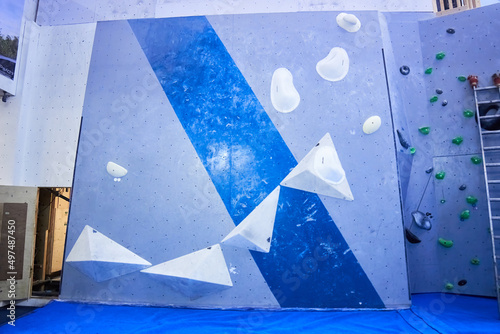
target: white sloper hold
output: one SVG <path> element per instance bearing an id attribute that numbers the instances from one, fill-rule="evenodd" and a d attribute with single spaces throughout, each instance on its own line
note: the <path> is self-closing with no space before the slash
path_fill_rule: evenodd
<path id="1" fill-rule="evenodd" d="M 360 29 L 361 25 L 360 21 L 355 15 L 351 14 L 344 13 L 340 13 L 336 18 L 337 24 L 342 28 L 347 31 L 352 33 L 356 32 Z"/>
<path id="2" fill-rule="evenodd" d="M 271 101 L 275 109 L 280 112 L 284 113 L 288 113 L 296 109 L 300 102 L 300 96 L 293 83 L 293 77 L 291 73 L 288 69 L 284 68 L 278 68 L 273 74 L 271 84 Z"/>
<path id="3" fill-rule="evenodd" d="M 164 262 L 141 271 L 142 272 L 151 275 L 165 283 L 175 290 L 179 292 L 193 300 L 212 293 L 218 292 L 232 287 L 233 285 L 220 245 L 217 244 L 201 250 Z"/>
<path id="4" fill-rule="evenodd" d="M 116 178 L 120 178 L 124 176 L 128 173 L 127 169 L 111 161 L 107 163 L 106 169 L 108 173 L 112 176 Z"/>
<path id="5" fill-rule="evenodd" d="M 268 253 L 270 249 L 276 213 L 279 199 L 280 187 L 278 186 L 237 226 L 222 240 L 221 243 L 260 252 Z"/>
<path id="6" fill-rule="evenodd" d="M 349 58 L 347 52 L 343 48 L 337 47 L 333 47 L 330 51 L 328 55 L 317 63 L 316 68 L 317 72 L 323 79 L 334 82 L 342 80 L 347 74 L 349 70 Z"/>
<path id="7" fill-rule="evenodd" d="M 113 278 L 144 269 L 151 266 L 151 263 L 140 257 L 126 248 L 87 225 L 86 225 L 77 240 L 66 259 L 66 263 L 74 267 L 97 282 L 101 282 Z"/>
<path id="8" fill-rule="evenodd" d="M 363 132 L 366 134 L 371 134 L 375 132 L 380 128 L 381 124 L 381 118 L 378 116 L 371 116 L 364 122 L 363 127 Z"/>
<path id="9" fill-rule="evenodd" d="M 286 177 L 281 183 L 282 186 L 301 190 L 351 201 L 354 200 L 350 187 L 347 181 L 344 169 L 343 169 L 333 142 L 328 132 L 320 141 L 298 164 Z"/>

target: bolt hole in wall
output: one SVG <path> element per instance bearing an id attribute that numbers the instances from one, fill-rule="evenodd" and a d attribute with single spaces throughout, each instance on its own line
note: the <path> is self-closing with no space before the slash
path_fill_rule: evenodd
<path id="1" fill-rule="evenodd" d="M 71 188 L 39 188 L 39 195 L 35 245 L 35 250 L 33 270 L 32 292 L 32 296 L 55 297 L 59 295 L 60 288 L 61 274 L 64 250 L 69 209 L 69 200 L 71 192 Z"/>

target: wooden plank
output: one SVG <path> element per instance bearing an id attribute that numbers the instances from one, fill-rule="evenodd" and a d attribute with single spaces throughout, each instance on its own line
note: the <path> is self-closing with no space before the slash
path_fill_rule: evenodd
<path id="1" fill-rule="evenodd" d="M 55 209 L 55 219 L 53 235 L 53 242 L 51 271 L 52 273 L 57 271 L 62 270 L 62 264 L 64 255 L 65 235 L 66 237 L 67 224 L 69 208 L 69 203 L 66 201 L 58 198 Z M 64 197 L 70 198 L 70 193 L 69 188 L 61 188 L 58 190 Z"/>
<path id="2" fill-rule="evenodd" d="M 45 231 L 44 243 L 43 260 L 44 266 L 43 264 L 42 271 L 42 276 L 44 280 L 46 276 L 46 267 L 45 265 L 47 257 L 47 252 L 48 234 L 48 230 Z"/>
<path id="3" fill-rule="evenodd" d="M 59 197 L 57 197 L 53 194 L 51 194 L 51 201 L 49 217 L 49 223 L 47 233 L 48 231 L 47 250 L 46 261 L 44 261 L 45 265 L 45 271 L 46 275 L 50 275 L 52 272 L 52 263 L 54 243 L 55 220 L 56 210 L 57 204 L 59 200 Z"/>

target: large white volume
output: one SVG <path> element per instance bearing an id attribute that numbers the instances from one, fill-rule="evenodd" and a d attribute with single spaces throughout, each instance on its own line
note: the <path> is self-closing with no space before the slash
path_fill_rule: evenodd
<path id="1" fill-rule="evenodd" d="M 324 79 L 333 82 L 342 80 L 347 74 L 349 70 L 349 58 L 347 52 L 342 48 L 338 47 L 334 47 L 325 58 L 319 61 L 316 66 L 317 73 Z"/>
<path id="2" fill-rule="evenodd" d="M 120 276 L 149 267 L 151 263 L 140 257 L 126 248 L 89 226 L 86 225 L 77 240 L 66 259 L 66 263 L 70 264 L 83 273 L 98 282 L 103 281 Z"/>
<path id="3" fill-rule="evenodd" d="M 285 68 L 279 68 L 273 72 L 271 84 L 271 101 L 275 109 L 280 112 L 284 113 L 288 113 L 296 109 L 300 102 L 300 96 L 293 83 L 293 76 L 289 70 Z"/>
<path id="4" fill-rule="evenodd" d="M 206 248 L 159 264 L 141 271 L 141 272 L 152 275 L 172 287 L 172 288 L 193 299 L 199 298 L 205 295 L 223 290 L 232 287 L 233 285 L 220 245 L 218 244 Z"/>
<path id="5" fill-rule="evenodd" d="M 268 253 L 270 249 L 276 213 L 279 197 L 280 187 L 278 186 L 237 226 L 222 240 L 222 243 L 238 247 L 261 252 Z"/>
<path id="6" fill-rule="evenodd" d="M 354 199 L 343 168 L 330 135 L 328 132 L 320 141 L 298 164 L 286 177 L 280 184 L 287 187 L 352 201 Z"/>

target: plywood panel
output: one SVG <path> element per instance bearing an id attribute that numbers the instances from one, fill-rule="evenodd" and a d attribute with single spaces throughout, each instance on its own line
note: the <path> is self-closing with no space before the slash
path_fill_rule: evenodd
<path id="1" fill-rule="evenodd" d="M 54 221 L 53 239 L 52 246 L 51 269 L 51 273 L 56 272 L 62 270 L 62 265 L 65 242 L 68 218 L 69 206 L 69 202 L 57 196 L 55 200 Z M 66 191 L 62 188 L 58 189 L 62 195 L 68 198 L 70 197 L 70 190 Z"/>

